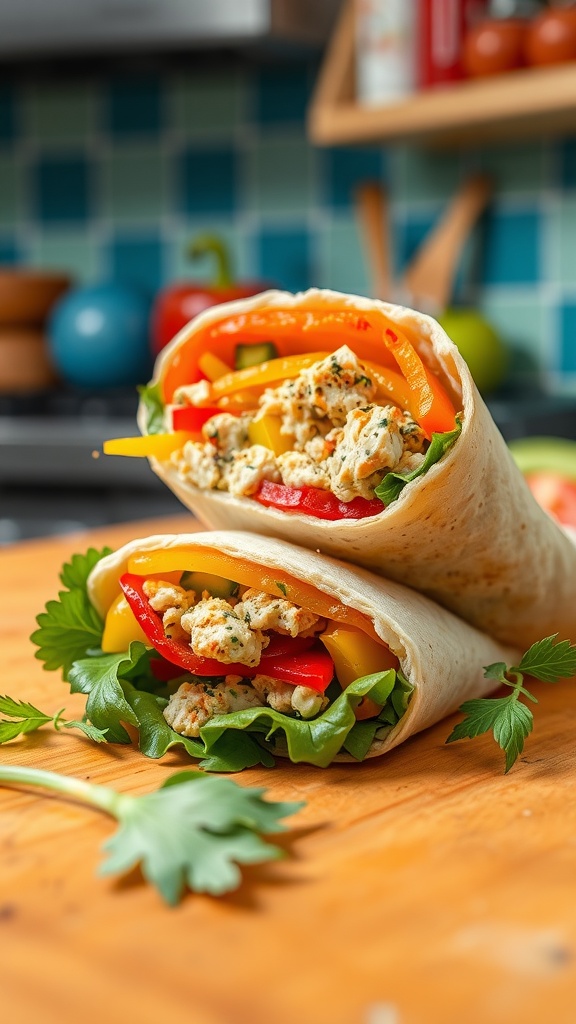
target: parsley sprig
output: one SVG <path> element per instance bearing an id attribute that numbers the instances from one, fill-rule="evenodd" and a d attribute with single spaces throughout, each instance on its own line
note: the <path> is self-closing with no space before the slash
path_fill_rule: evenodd
<path id="1" fill-rule="evenodd" d="M 119 830 L 103 845 L 108 857 L 101 866 L 99 873 L 105 875 L 128 871 L 139 864 L 145 878 L 157 889 L 168 904 L 177 905 L 187 886 L 194 891 L 220 895 L 237 887 L 241 879 L 239 864 L 259 863 L 283 857 L 283 850 L 262 840 L 260 833 L 269 834 L 285 830 L 279 819 L 293 814 L 302 807 L 303 803 L 266 801 L 262 798 L 266 790 L 243 787 L 230 780 L 193 771 L 182 771 L 170 776 L 158 790 L 143 796 L 134 797 L 109 788 L 47 771 L 22 767 L 0 766 L 0 784 L 41 786 L 107 812 L 119 822 Z"/>
<path id="2" fill-rule="evenodd" d="M 18 701 L 8 696 L 0 696 L 0 713 L 9 717 L 0 720 L 0 744 L 10 741 L 21 735 L 36 731 L 49 723 L 58 731 L 62 729 L 77 729 L 84 733 L 87 737 L 98 743 L 106 742 L 106 735 L 107 729 L 101 730 L 85 721 L 69 720 L 63 719 L 64 708 L 60 709 L 55 715 L 50 715 L 41 711 L 31 704 L 23 701 Z"/>
<path id="3" fill-rule="evenodd" d="M 540 681 L 553 683 L 576 674 L 576 646 L 567 641 L 556 642 L 557 633 L 532 645 L 522 658 L 518 666 L 507 667 L 503 661 L 484 667 L 485 678 L 497 680 L 502 684 L 511 688 L 512 692 L 504 697 L 475 699 L 464 702 L 459 709 L 466 717 L 455 726 L 446 743 L 465 738 L 474 738 L 489 731 L 493 732 L 494 738 L 505 754 L 505 773 L 509 772 L 523 750 L 525 740 L 533 728 L 533 711 L 519 698 L 523 696 L 536 705 L 539 701 L 524 685 L 524 676 L 528 675 Z"/>

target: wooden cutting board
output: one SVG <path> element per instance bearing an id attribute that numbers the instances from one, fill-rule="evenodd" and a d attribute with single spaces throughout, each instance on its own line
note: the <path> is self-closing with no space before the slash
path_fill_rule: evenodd
<path id="1" fill-rule="evenodd" d="M 380 760 L 323 770 L 285 764 L 274 770 L 250 770 L 239 776 L 241 783 L 267 786 L 273 799 L 307 800 L 284 843 L 289 857 L 279 864 L 248 870 L 238 892 L 222 900 L 190 894 L 177 909 L 168 909 L 136 871 L 120 882 L 96 877 L 100 845 L 114 828 L 110 819 L 80 805 L 22 791 L 0 789 L 0 1002 L 3 1020 L 25 1024 L 76 1021 L 212 1024 L 501 1024 L 576 1021 L 576 690 L 573 683 L 539 687 L 535 729 L 524 756 L 507 778 L 502 775 L 502 755 L 489 738 L 443 746 L 454 721 L 446 720 Z M 28 639 L 36 614 L 57 590 L 57 572 L 65 557 L 92 544 L 118 544 L 140 534 L 189 528 L 189 519 L 134 524 L 17 546 L 0 554 L 3 690 L 51 711 L 63 706 L 77 714 L 83 703 L 35 660 Z M 125 747 L 98 747 L 74 735 L 46 731 L 0 748 L 1 760 L 56 770 L 140 794 L 155 787 L 185 759 L 172 753 L 158 764 Z"/>

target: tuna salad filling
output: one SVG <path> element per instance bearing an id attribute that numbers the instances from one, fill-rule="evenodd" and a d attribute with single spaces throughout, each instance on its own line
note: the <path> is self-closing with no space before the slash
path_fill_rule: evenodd
<path id="1" fill-rule="evenodd" d="M 203 572 L 172 572 L 141 575 L 127 571 L 120 578 L 121 593 L 111 606 L 105 620 L 102 647 L 105 653 L 128 649 L 135 640 L 143 640 L 150 649 L 149 667 L 165 722 L 179 736 L 206 742 L 210 730 L 237 729 L 255 734 L 259 748 L 291 756 L 290 745 L 302 741 L 302 729 L 315 725 L 322 740 L 311 755 L 295 758 L 324 764 L 342 749 L 362 760 L 375 739 L 381 739 L 397 724 L 407 708 L 413 690 L 402 674 L 397 657 L 372 631 L 342 623 L 286 597 L 289 585 L 277 580 L 275 594 Z"/>
<path id="2" fill-rule="evenodd" d="M 313 488 L 332 493 L 340 502 L 349 503 L 359 498 L 371 501 L 377 497 L 376 490 L 388 472 L 412 473 L 422 467 L 431 440 L 408 411 L 383 398 L 377 382 L 350 348 L 345 345 L 278 386 L 264 389 L 253 410 L 238 413 L 219 412 L 207 419 L 201 428 L 202 440 L 187 442 L 169 457 L 181 479 L 202 489 L 226 491 L 238 497 L 257 497 L 265 482 L 293 488 Z M 201 382 L 177 389 L 169 415 L 180 407 L 193 407 L 207 398 Z"/>

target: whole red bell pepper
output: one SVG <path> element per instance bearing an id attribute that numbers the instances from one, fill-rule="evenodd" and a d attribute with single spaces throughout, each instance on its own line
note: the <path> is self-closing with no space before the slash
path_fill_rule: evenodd
<path id="1" fill-rule="evenodd" d="M 308 486 L 297 488 L 264 480 L 255 496 L 262 505 L 279 509 L 285 512 L 296 512 L 331 521 L 337 521 L 343 519 L 362 519 L 382 513 L 386 506 L 378 499 L 366 499 L 358 497 L 349 502 L 340 501 L 332 492 Z"/>
<path id="2" fill-rule="evenodd" d="M 263 282 L 252 282 L 238 283 L 233 280 L 228 252 L 221 240 L 211 236 L 201 236 L 188 249 L 188 256 L 194 260 L 209 253 L 216 262 L 216 273 L 211 284 L 194 281 L 176 283 L 165 288 L 157 295 L 152 312 L 151 332 L 153 354 L 157 355 L 187 323 L 205 309 L 221 303 L 257 294 L 269 287 Z"/>
<path id="3" fill-rule="evenodd" d="M 239 675 L 244 678 L 252 678 L 258 674 L 265 674 L 294 685 L 302 685 L 323 693 L 334 676 L 334 664 L 327 652 L 313 637 L 293 637 L 282 635 L 272 636 L 268 647 L 263 651 L 259 665 L 250 667 L 239 663 L 225 663 L 196 655 L 184 640 L 169 639 L 165 634 L 161 616 L 151 606 L 143 590 L 146 578 L 132 573 L 125 573 L 120 579 L 120 586 L 135 617 L 153 647 L 164 659 L 182 670 L 199 676 L 212 677 L 227 675 Z M 163 668 L 160 674 L 154 672 L 157 678 L 167 679 L 171 677 Z"/>

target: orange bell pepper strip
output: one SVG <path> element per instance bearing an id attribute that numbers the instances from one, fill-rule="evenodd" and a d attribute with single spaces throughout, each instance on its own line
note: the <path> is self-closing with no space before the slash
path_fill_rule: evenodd
<path id="1" fill-rule="evenodd" d="M 240 342 L 274 341 L 280 355 L 307 354 L 312 346 L 330 353 L 345 343 L 361 355 L 379 361 L 388 361 L 382 353 L 380 334 L 364 313 L 349 309 L 331 310 L 312 306 L 307 310 L 268 309 L 240 314 L 222 319 L 206 326 L 175 352 L 163 375 L 162 388 L 165 402 L 169 403 L 178 387 L 198 380 L 199 360 L 204 352 L 213 352 L 223 361 L 233 365 L 236 345 Z M 389 356 L 389 365 L 393 368 L 394 360 Z"/>
<path id="2" fill-rule="evenodd" d="M 196 380 L 202 353 L 217 351 L 219 360 L 232 362 L 235 347 L 238 342 L 273 340 L 281 354 L 279 358 L 247 369 L 226 374 L 213 381 L 214 397 L 225 397 L 241 389 L 259 386 L 289 377 L 291 368 L 298 367 L 297 372 L 347 343 L 363 362 L 367 360 L 377 365 L 383 362 L 388 370 L 403 374 L 413 398 L 402 404 L 409 409 L 429 436 L 434 432 L 443 432 L 454 427 L 455 409 L 440 381 L 427 369 L 406 334 L 379 311 L 360 312 L 348 309 L 328 310 L 311 306 L 307 310 L 268 309 L 241 314 L 218 321 L 206 327 L 176 352 L 163 378 L 163 391 L 169 402 L 176 388 Z M 309 352 L 310 344 L 323 346 L 323 352 Z M 299 357 L 310 359 L 307 363 L 288 362 Z"/>
<path id="3" fill-rule="evenodd" d="M 413 397 L 410 408 L 415 418 L 430 437 L 433 432 L 445 432 L 454 428 L 456 411 L 446 391 L 438 379 L 429 371 L 405 334 L 398 329 L 387 327 L 384 332 L 383 339 L 385 344 L 395 357 Z"/>

